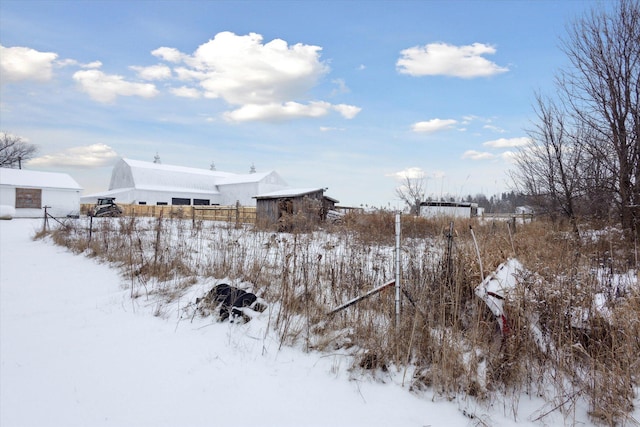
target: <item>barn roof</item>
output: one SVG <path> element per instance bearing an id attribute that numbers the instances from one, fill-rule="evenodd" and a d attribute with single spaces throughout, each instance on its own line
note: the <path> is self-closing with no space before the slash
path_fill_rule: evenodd
<path id="1" fill-rule="evenodd" d="M 204 190 L 211 192 L 215 192 L 215 186 L 222 185 L 245 183 L 255 183 L 260 182 L 269 175 L 276 172 L 272 171 L 261 173 L 239 174 L 180 166 L 160 164 L 123 158 L 122 162 L 129 166 L 136 188 L 140 189 L 153 187 L 154 190 L 165 189 L 169 189 L 173 190 L 177 189 Z"/>
<path id="2" fill-rule="evenodd" d="M 61 189 L 82 190 L 82 187 L 69 175 L 65 173 L 60 173 L 36 171 L 21 169 L 0 168 L 0 184 L 19 187 L 36 188 L 54 188 Z"/>

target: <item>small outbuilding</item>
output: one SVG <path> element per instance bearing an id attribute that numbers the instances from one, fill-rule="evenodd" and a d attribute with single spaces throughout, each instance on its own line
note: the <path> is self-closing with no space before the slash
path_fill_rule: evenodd
<path id="1" fill-rule="evenodd" d="M 420 203 L 420 216 L 430 218 L 444 217 L 447 218 L 470 218 L 477 217 L 480 212 L 477 203 L 463 202 L 428 201 Z"/>
<path id="2" fill-rule="evenodd" d="M 0 168 L 0 205 L 13 209 L 15 217 L 32 218 L 44 216 L 44 208 L 47 207 L 47 212 L 53 216 L 58 217 L 75 216 L 80 214 L 80 195 L 82 188 L 70 175 L 63 173 L 44 172 L 20 169 Z"/>
<path id="3" fill-rule="evenodd" d="M 325 188 L 292 188 L 253 196 L 256 200 L 256 224 L 262 228 L 269 228 L 276 227 L 280 231 L 289 231 L 299 223 L 317 223 L 326 220 L 328 211 L 333 211 L 338 200 L 324 195 Z"/>

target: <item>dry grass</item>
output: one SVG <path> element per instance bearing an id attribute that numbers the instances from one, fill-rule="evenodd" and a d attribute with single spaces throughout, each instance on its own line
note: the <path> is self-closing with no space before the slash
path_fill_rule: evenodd
<path id="1" fill-rule="evenodd" d="M 89 218 L 52 232 L 54 242 L 119 266 L 133 297 L 154 296 L 165 303 L 179 297 L 202 278 L 227 279 L 251 284 L 253 291 L 278 308 L 270 322 L 284 345 L 298 345 L 322 351 L 349 350 L 355 356 L 352 370 L 367 372 L 414 366 L 411 388 L 417 390 L 429 387 L 448 399 L 462 394 L 489 401 L 494 393 L 529 393 L 539 395 L 551 391 L 549 412 L 559 410 L 569 418 L 578 399 L 587 399 L 593 418 L 604 424 L 628 423 L 634 389 L 640 381 L 640 294 L 637 287 L 619 285 L 614 279 L 635 266 L 634 242 L 625 242 L 613 227 L 586 234 L 579 240 L 562 226 L 541 220 L 509 227 L 506 222 L 438 221 L 402 216 L 402 315 L 400 325 L 395 325 L 393 287 L 328 317 L 329 310 L 394 278 L 394 213 L 382 211 L 373 214 L 348 214 L 341 225 L 295 227 L 296 233 L 270 233 L 249 226 L 168 218 L 147 219 L 131 217 L 94 219 L 89 240 Z M 510 334 L 502 336 L 490 311 L 472 292 L 478 283 L 509 257 L 517 257 L 525 267 L 518 286 L 507 300 Z M 604 295 L 608 316 L 594 309 L 596 294 Z M 471 233 L 471 226 L 477 240 L 482 270 Z"/>

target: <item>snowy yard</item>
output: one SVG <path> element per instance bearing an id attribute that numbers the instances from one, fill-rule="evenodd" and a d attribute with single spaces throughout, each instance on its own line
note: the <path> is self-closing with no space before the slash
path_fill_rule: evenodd
<path id="1" fill-rule="evenodd" d="M 268 331 L 266 313 L 244 325 L 212 322 L 209 318 L 181 319 L 177 309 L 162 317 L 154 316 L 154 303 L 144 297 L 132 300 L 118 271 L 87 257 L 76 255 L 47 241 L 33 241 L 32 237 L 41 225 L 41 220 L 0 221 L 0 422 L 1 427 L 26 426 L 202 426 L 223 425 L 246 426 L 445 426 L 489 425 L 494 426 L 563 425 L 562 415 L 556 412 L 532 422 L 549 408 L 540 399 L 522 395 L 517 399 L 518 415 L 514 421 L 513 401 L 501 402 L 497 398 L 479 405 L 470 398 L 448 401 L 430 395 L 412 393 L 402 383 L 404 372 L 393 369 L 374 378 L 349 372 L 351 362 L 346 354 L 308 352 L 280 345 L 275 335 Z M 585 407 L 577 407 L 574 422 L 590 426 Z M 634 418 L 640 419 L 637 398 Z"/>

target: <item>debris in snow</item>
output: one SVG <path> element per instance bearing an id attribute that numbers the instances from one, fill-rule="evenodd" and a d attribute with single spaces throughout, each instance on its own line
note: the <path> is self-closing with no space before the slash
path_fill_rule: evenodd
<path id="1" fill-rule="evenodd" d="M 516 283 L 515 274 L 522 269 L 522 265 L 517 259 L 509 259 L 504 263 L 500 264 L 496 270 L 485 278 L 475 289 L 475 294 L 485 302 L 497 319 L 502 333 L 504 334 L 508 333 L 508 327 L 506 314 L 504 308 L 504 300 L 507 296 L 508 292 L 515 287 Z"/>
<path id="2" fill-rule="evenodd" d="M 246 322 L 250 321 L 257 313 L 265 311 L 267 307 L 265 302 L 254 294 L 232 286 L 223 283 L 215 286 L 203 297 L 196 299 L 196 305 L 199 311 L 202 315 L 206 315 L 211 311 L 218 310 L 219 319 L 223 321 L 230 318 L 232 322 L 238 318 L 242 318 Z"/>

